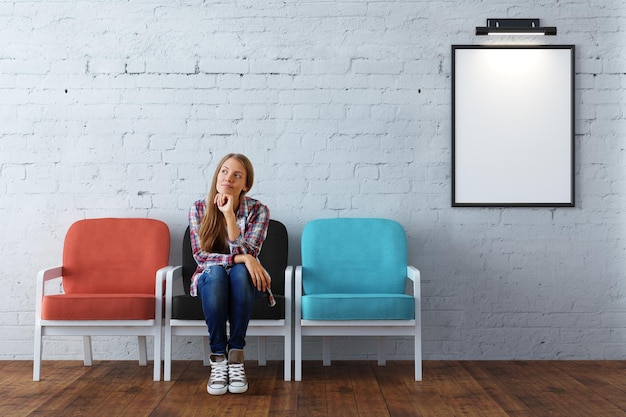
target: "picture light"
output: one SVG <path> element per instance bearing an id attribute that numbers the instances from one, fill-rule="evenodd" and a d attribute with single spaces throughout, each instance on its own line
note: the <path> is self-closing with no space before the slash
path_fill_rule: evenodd
<path id="1" fill-rule="evenodd" d="M 480 36 L 481 35 L 556 35 L 557 31 L 557 27 L 540 27 L 540 19 L 499 19 L 493 18 L 491 19 L 487 19 L 487 25 L 483 27 L 476 27 L 476 35 Z"/>

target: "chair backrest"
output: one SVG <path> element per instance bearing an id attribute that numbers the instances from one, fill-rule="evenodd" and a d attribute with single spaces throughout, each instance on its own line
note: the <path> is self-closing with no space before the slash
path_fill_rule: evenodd
<path id="1" fill-rule="evenodd" d="M 272 279 L 272 292 L 275 294 L 285 295 L 284 273 L 288 262 L 288 236 L 286 227 L 279 221 L 271 219 L 268 226 L 267 236 L 262 246 L 261 251 L 258 257 L 261 263 L 269 273 Z M 197 268 L 197 264 L 193 256 L 191 245 L 189 227 L 187 227 L 183 241 L 182 259 L 183 267 L 183 284 L 186 294 L 189 294 L 189 289 L 191 282 L 191 278 Z"/>
<path id="2" fill-rule="evenodd" d="M 305 294 L 336 293 L 375 293 L 398 294 L 404 292 L 406 283 L 407 257 L 406 235 L 401 225 L 393 220 L 370 218 L 315 219 L 306 225 L 302 234 L 302 268 L 303 289 Z"/>
<path id="3" fill-rule="evenodd" d="M 159 220 L 142 218 L 102 218 L 80 220 L 71 225 L 65 237 L 63 253 L 63 287 L 66 294 L 92 293 L 115 294 L 154 294 L 155 286 L 155 274 L 158 269 L 168 265 L 170 245 L 170 236 L 168 226 Z"/>

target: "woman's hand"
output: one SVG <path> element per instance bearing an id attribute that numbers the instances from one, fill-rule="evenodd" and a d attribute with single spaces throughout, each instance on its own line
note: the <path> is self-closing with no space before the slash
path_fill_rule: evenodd
<path id="1" fill-rule="evenodd" d="M 240 235 L 240 231 L 237 224 L 237 219 L 235 213 L 235 207 L 238 207 L 239 203 L 238 199 L 230 194 L 218 193 L 214 199 L 214 203 L 223 215 L 226 222 L 226 226 L 228 238 L 231 241 L 236 241 Z"/>
<path id="2" fill-rule="evenodd" d="M 215 197 L 214 202 L 220 211 L 225 214 L 234 213 L 234 197 L 228 194 L 218 193 Z"/>
<path id="3" fill-rule="evenodd" d="M 244 263 L 251 277 L 252 283 L 259 291 L 265 292 L 267 288 L 271 287 L 271 278 L 267 272 L 256 258 L 251 255 L 245 254 L 247 255 L 237 255 L 235 261 L 238 262 L 240 257 L 242 257 Z"/>

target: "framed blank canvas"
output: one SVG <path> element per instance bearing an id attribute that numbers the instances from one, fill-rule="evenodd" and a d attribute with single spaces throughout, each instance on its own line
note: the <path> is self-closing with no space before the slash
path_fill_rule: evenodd
<path id="1" fill-rule="evenodd" d="M 496 46 L 452 45 L 452 206 L 524 206 L 573 207 L 575 203 L 574 186 L 574 45 L 542 46 Z"/>

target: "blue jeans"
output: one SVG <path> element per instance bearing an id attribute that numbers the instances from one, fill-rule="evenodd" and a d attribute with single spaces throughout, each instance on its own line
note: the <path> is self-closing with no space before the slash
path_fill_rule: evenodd
<path id="1" fill-rule="evenodd" d="M 237 264 L 228 270 L 221 266 L 212 266 L 203 271 L 198 280 L 198 294 L 201 298 L 204 314 L 208 329 L 211 352 L 215 354 L 226 354 L 231 349 L 243 349 L 245 345 L 245 337 L 258 290 L 253 285 L 247 269 L 244 264 Z M 228 339 L 226 326 L 227 320 L 230 324 L 230 339 Z"/>

